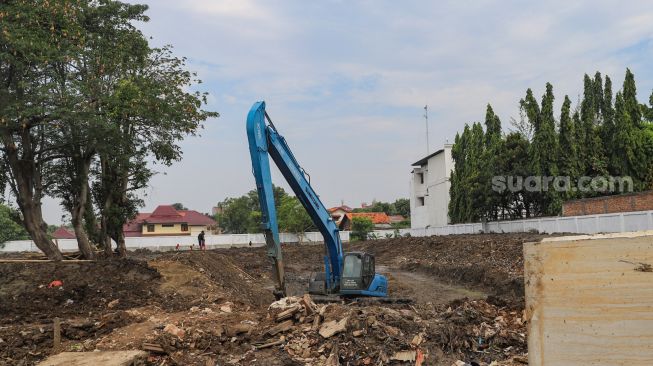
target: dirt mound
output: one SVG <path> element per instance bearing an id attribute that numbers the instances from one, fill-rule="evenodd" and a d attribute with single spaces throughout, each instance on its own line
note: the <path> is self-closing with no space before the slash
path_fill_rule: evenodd
<path id="1" fill-rule="evenodd" d="M 62 319 L 61 331 L 62 339 L 69 341 L 81 341 L 109 333 L 114 329 L 124 326 L 137 320 L 123 310 L 151 302 L 161 302 L 161 297 L 153 290 L 157 285 L 160 277 L 157 271 L 138 261 L 128 260 L 117 260 L 113 261 L 66 263 L 45 262 L 41 263 L 4 263 L 0 268 L 0 322 L 0 365 L 30 365 L 48 355 L 53 344 L 53 320 L 56 316 Z M 50 282 L 60 280 L 64 286 L 56 287 L 49 287 Z"/>
<path id="2" fill-rule="evenodd" d="M 148 263 L 159 270 L 166 280 L 162 286 L 164 290 L 176 292 L 183 296 L 203 299 L 203 302 L 191 301 L 190 306 L 199 306 L 227 300 L 244 306 L 263 307 L 268 305 L 274 298 L 272 291 L 273 287 L 267 276 L 271 270 L 265 257 L 261 257 L 260 251 L 244 250 L 239 253 L 227 251 L 202 251 L 167 253 Z"/>
<path id="3" fill-rule="evenodd" d="M 157 271 L 138 261 L 130 260 L 116 260 L 112 261 L 67 263 L 46 262 L 42 263 L 3 263 L 0 267 L 0 322 L 7 323 L 34 321 L 51 321 L 53 316 L 89 315 L 104 310 L 109 302 L 116 300 L 114 310 L 130 308 L 158 298 L 153 290 L 158 282 L 160 277 Z M 49 284 L 56 280 L 62 281 L 63 286 L 48 288 Z"/>
<path id="4" fill-rule="evenodd" d="M 420 271 L 454 283 L 481 287 L 496 295 L 523 297 L 523 243 L 540 240 L 544 235 L 524 233 L 508 234 L 460 235 L 398 238 L 360 242 L 351 245 L 351 249 L 367 251 L 376 255 L 378 261 L 387 265 L 413 271 Z"/>

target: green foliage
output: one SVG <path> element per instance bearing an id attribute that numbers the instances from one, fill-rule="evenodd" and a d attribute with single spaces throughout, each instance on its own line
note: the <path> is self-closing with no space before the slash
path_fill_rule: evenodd
<path id="1" fill-rule="evenodd" d="M 366 217 L 353 217 L 352 222 L 351 234 L 350 234 L 352 241 L 361 240 L 367 240 L 369 234 L 373 231 L 374 225 L 371 219 Z"/>
<path id="2" fill-rule="evenodd" d="M 173 206 L 171 207 L 175 208 L 175 210 L 181 211 L 188 210 L 188 208 L 181 203 L 175 203 L 171 205 Z"/>
<path id="3" fill-rule="evenodd" d="M 261 214 L 257 190 L 253 190 L 242 196 L 234 198 L 228 198 L 218 204 L 218 212 L 216 215 L 216 220 L 221 228 L 227 233 L 257 233 L 262 231 L 261 226 Z M 296 197 L 288 195 L 282 187 L 273 186 L 276 212 L 279 230 L 284 232 L 301 233 L 308 231 L 315 230 L 315 226 L 304 208 Z"/>
<path id="4" fill-rule="evenodd" d="M 15 240 L 25 240 L 30 238 L 20 222 L 19 212 L 5 205 L 0 204 L 0 246 L 2 246 L 4 242 Z"/>
<path id="5" fill-rule="evenodd" d="M 228 198 L 217 205 L 221 211 L 216 216 L 216 220 L 221 228 L 227 233 L 232 233 L 236 234 L 245 233 L 253 233 L 260 232 L 260 220 L 261 216 L 260 211 L 256 210 L 250 197 L 247 195 L 235 198 Z"/>
<path id="6" fill-rule="evenodd" d="M 567 95 L 565 98 L 562 107 L 560 122 L 560 128 L 559 143 L 560 149 L 558 165 L 560 175 L 570 177 L 571 181 L 577 181 L 579 174 L 579 163 L 578 144 L 576 138 L 576 125 L 570 114 L 571 102 Z M 568 199 L 575 197 L 575 192 L 570 191 L 563 193 L 564 198 Z"/>
<path id="7" fill-rule="evenodd" d="M 173 55 L 171 47 L 155 48 L 150 46 L 147 38 L 136 28 L 135 23 L 148 20 L 146 5 L 135 5 L 119 1 L 63 0 L 37 1 L 10 0 L 0 3 L 0 132 L 3 160 L 7 165 L 3 179 L 10 178 L 8 182 L 32 234 L 46 239 L 40 207 L 42 197 L 49 195 L 60 199 L 76 230 L 86 231 L 93 240 L 106 242 L 109 235 L 118 243 L 123 243 L 122 225 L 134 216 L 143 200 L 136 193 L 146 186 L 154 173 L 150 165 L 155 162 L 167 166 L 181 159 L 180 141 L 198 131 L 203 121 L 218 114 L 201 109 L 206 103 L 206 94 L 192 90 L 199 81 L 194 74 L 186 70 L 185 59 Z M 46 240 L 35 240 L 41 249 L 54 246 Z"/>
<path id="8" fill-rule="evenodd" d="M 305 209 L 296 197 L 286 195 L 281 198 L 278 210 L 278 219 L 280 231 L 301 234 L 308 231 L 312 231 L 316 230 L 316 227 Z"/>
<path id="9" fill-rule="evenodd" d="M 563 200 L 605 194 L 601 192 L 558 192 L 550 186 L 542 192 L 514 191 L 507 189 L 497 193 L 492 177 L 525 177 L 533 176 L 554 177 L 558 176 L 569 177 L 570 187 L 576 187 L 579 177 L 625 176 L 632 177 L 635 191 L 653 188 L 653 93 L 649 99 L 649 105 L 638 103 L 634 76 L 629 69 L 626 74 L 622 89 L 617 95 L 613 106 L 612 80 L 597 73 L 592 78 L 585 74 L 583 96 L 579 105 L 573 108 L 570 99 L 565 95 L 559 119 L 555 117 L 553 107 L 554 101 L 553 86 L 548 82 L 540 104 L 530 88 L 520 103 L 521 122 L 512 122 L 519 130 L 502 136 L 500 121 L 489 104 L 486 109 L 485 132 L 479 123 L 467 124 L 461 134 L 456 135 L 452 151 L 454 166 L 451 176 L 449 219 L 454 223 L 488 220 L 516 219 L 526 217 L 556 215 L 560 213 Z M 512 180 L 503 186 L 509 188 Z"/>
<path id="10" fill-rule="evenodd" d="M 410 228 L 411 226 L 411 222 L 409 218 L 406 219 L 396 223 L 392 223 L 391 225 L 392 229 L 398 230 L 399 229 Z"/>
<path id="11" fill-rule="evenodd" d="M 364 208 L 354 208 L 353 212 L 357 213 L 364 212 L 383 212 L 389 215 L 400 215 L 404 217 L 410 217 L 410 200 L 406 198 L 400 198 L 391 203 L 387 202 L 383 202 L 374 200 L 371 205 Z"/>

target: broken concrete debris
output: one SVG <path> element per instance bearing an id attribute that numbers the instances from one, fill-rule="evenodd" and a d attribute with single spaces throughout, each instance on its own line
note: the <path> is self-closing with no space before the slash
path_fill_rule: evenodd
<path id="1" fill-rule="evenodd" d="M 185 333 L 186 332 L 182 329 L 173 324 L 168 324 L 164 327 L 163 331 L 170 334 L 174 335 L 183 340 Z"/>
<path id="2" fill-rule="evenodd" d="M 333 320 L 323 323 L 318 333 L 324 338 L 329 338 L 339 333 L 346 331 L 348 318 L 345 318 L 339 321 Z"/>

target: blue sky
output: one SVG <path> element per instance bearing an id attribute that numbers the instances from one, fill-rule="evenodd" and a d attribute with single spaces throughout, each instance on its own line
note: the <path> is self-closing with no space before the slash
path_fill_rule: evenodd
<path id="1" fill-rule="evenodd" d="M 208 109 L 218 111 L 222 117 L 207 121 L 200 135 L 183 141 L 184 160 L 156 176 L 147 192 L 145 212 L 161 204 L 180 202 L 204 213 L 223 198 L 240 195 L 254 188 L 245 132 L 245 116 L 256 100 L 266 100 L 269 113 L 306 170 L 311 174 L 313 185 L 327 207 L 343 202 L 354 207 L 374 199 L 388 201 L 408 196 L 410 164 L 426 154 L 423 113 L 424 104 L 429 104 L 431 151 L 442 146 L 468 123 L 483 120 L 487 103 L 491 103 L 508 130 L 510 118 L 519 116 L 518 102 L 529 86 L 540 96 L 547 81 L 553 83 L 557 109 L 566 93 L 575 102 L 582 91 L 582 74 L 598 71 L 611 76 L 616 89 L 620 87 L 627 66 L 635 73 L 640 99 L 647 101 L 653 87 L 653 1 L 552 1 L 540 2 L 518 1 L 354 1 L 148 0 L 150 22 L 138 25 L 155 45 L 172 44 L 177 55 L 188 57 L 188 66 L 203 80 L 202 89 L 210 93 Z M 59 222 L 61 213 L 56 202 L 46 201 L 45 211 L 48 222 Z M 283 185 L 281 174 L 275 174 L 276 183 Z"/>

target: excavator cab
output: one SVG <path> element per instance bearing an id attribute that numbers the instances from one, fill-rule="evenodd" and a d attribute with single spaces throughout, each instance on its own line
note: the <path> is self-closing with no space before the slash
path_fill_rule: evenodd
<path id="1" fill-rule="evenodd" d="M 384 275 L 376 274 L 375 267 L 375 258 L 372 254 L 361 252 L 344 253 L 343 260 L 343 267 L 340 288 L 340 294 L 346 296 L 377 296 L 384 297 L 387 293 L 387 280 Z"/>
<path id="2" fill-rule="evenodd" d="M 372 254 L 361 252 L 351 252 L 343 254 L 343 262 L 339 286 L 335 287 L 335 294 L 346 296 L 366 296 L 383 297 L 387 296 L 387 281 L 386 277 L 375 272 L 375 258 Z M 326 283 L 326 274 L 323 272 L 317 272 L 309 282 L 309 293 L 319 295 L 328 295 L 330 292 Z"/>

